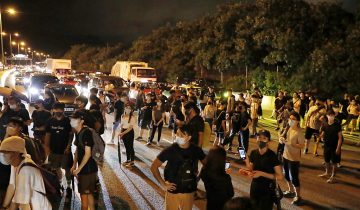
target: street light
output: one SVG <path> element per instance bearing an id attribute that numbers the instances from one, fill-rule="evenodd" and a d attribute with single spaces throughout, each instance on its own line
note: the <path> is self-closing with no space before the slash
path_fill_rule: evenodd
<path id="1" fill-rule="evenodd" d="M 19 37 L 20 36 L 19 33 L 15 32 L 16 33 L 9 33 L 9 42 L 10 52 L 10 56 L 13 56 L 12 49 L 12 45 L 14 45 L 17 43 L 13 44 L 14 42 L 12 40 L 12 35 L 16 36 L 14 37 Z M 2 33 L 4 37 L 5 36 L 8 34 L 4 32 Z"/>
<path id="2" fill-rule="evenodd" d="M 4 70 L 5 60 L 4 54 L 3 39 L 2 23 L 2 12 L 3 12 L 0 6 L 0 27 L 1 43 L 1 53 L 2 59 L 1 59 L 3 67 L 3 71 Z M 4 12 L 6 12 L 10 14 L 11 15 L 15 15 L 16 13 L 17 12 L 13 9 L 11 8 L 7 10 L 4 10 Z"/>

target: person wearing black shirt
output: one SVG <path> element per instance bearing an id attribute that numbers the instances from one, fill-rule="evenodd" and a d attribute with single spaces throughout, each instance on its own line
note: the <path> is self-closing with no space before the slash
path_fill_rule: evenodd
<path id="1" fill-rule="evenodd" d="M 117 92 L 116 97 L 117 95 L 118 100 L 115 102 L 114 107 L 114 119 L 112 133 L 112 137 L 110 142 L 108 143 L 110 144 L 114 144 L 114 139 L 116 131 L 121 122 L 121 116 L 123 115 L 124 111 L 124 104 L 125 100 L 123 96 L 122 97 L 122 92 Z"/>
<path id="2" fill-rule="evenodd" d="M 20 99 L 12 97 L 11 96 L 8 100 L 8 104 L 10 109 L 8 115 L 8 119 L 12 118 L 13 117 L 19 117 L 23 120 L 24 124 L 23 123 L 22 133 L 29 135 L 28 127 L 31 123 L 30 115 L 29 114 L 28 110 L 25 109 L 20 107 L 21 102 Z"/>
<path id="3" fill-rule="evenodd" d="M 139 89 L 139 91 L 136 97 L 136 100 L 135 109 L 138 110 L 138 124 L 140 127 L 140 125 L 142 118 L 143 114 L 142 113 L 142 108 L 145 101 L 144 87 L 142 85 Z"/>
<path id="4" fill-rule="evenodd" d="M 151 168 L 152 173 L 157 180 L 161 185 L 165 191 L 165 209 L 170 210 L 175 210 L 179 209 L 186 210 L 191 210 L 194 202 L 194 197 L 197 187 L 196 176 L 197 168 L 197 164 L 199 160 L 203 163 L 205 158 L 205 155 L 201 148 L 191 143 L 190 143 L 192 136 L 190 136 L 190 131 L 187 126 L 181 126 L 176 133 L 176 143 L 163 150 L 152 163 Z M 159 169 L 164 162 L 167 162 L 164 172 L 164 178 L 161 177 Z M 182 171 L 186 166 L 186 172 Z M 181 183 L 187 183 L 185 186 Z"/>
<path id="5" fill-rule="evenodd" d="M 276 130 L 279 130 L 280 128 L 278 117 L 283 111 L 286 103 L 287 101 L 286 97 L 284 97 L 284 93 L 281 91 L 278 92 L 278 97 L 276 98 L 274 104 L 275 102 L 275 117 L 277 121 L 277 126 Z"/>
<path id="6" fill-rule="evenodd" d="M 75 142 L 76 150 L 74 158 L 74 163 L 70 171 L 71 171 L 73 175 L 78 177 L 78 190 L 81 196 L 81 209 L 95 209 L 94 193 L 96 190 L 96 180 L 98 168 L 96 163 L 91 154 L 92 149 L 94 145 L 94 142 L 91 131 L 85 125 L 86 121 L 88 121 L 87 115 L 80 111 L 76 111 L 71 117 L 70 122 L 71 126 L 75 131 Z"/>
<path id="7" fill-rule="evenodd" d="M 47 110 L 45 109 L 43 104 L 43 100 L 40 99 L 36 101 L 34 107 L 37 110 L 34 110 L 31 117 L 34 124 L 33 123 L 34 138 L 37 139 L 41 140 L 42 143 L 44 143 L 44 139 L 46 131 L 46 125 L 47 121 L 51 118 L 51 113 Z"/>
<path id="8" fill-rule="evenodd" d="M 249 171 L 245 170 L 247 175 L 251 177 L 252 179 L 250 191 L 250 197 L 254 205 L 254 209 L 265 210 L 269 210 L 273 209 L 275 188 L 276 186 L 276 181 L 279 181 L 283 179 L 282 169 L 280 163 L 277 158 L 276 153 L 270 150 L 268 145 L 271 137 L 270 132 L 266 130 L 261 130 L 258 134 L 257 141 L 258 149 L 252 150 L 248 158 L 246 160 L 246 164 Z"/>
<path id="9" fill-rule="evenodd" d="M 145 130 L 149 130 L 152 119 L 152 111 L 154 106 L 156 106 L 156 102 L 152 101 L 151 96 L 151 94 L 147 94 L 146 96 L 146 100 L 141 109 L 142 117 L 140 124 L 139 134 L 138 138 L 135 139 L 138 140 L 142 140 L 143 138 L 143 134 Z M 148 138 L 147 139 L 149 138 L 150 134 L 148 134 Z"/>
<path id="10" fill-rule="evenodd" d="M 47 90 L 46 92 L 45 90 L 44 99 L 44 108 L 49 111 L 51 111 L 52 108 L 55 102 L 56 102 L 55 97 L 53 93 L 51 91 Z"/>
<path id="11" fill-rule="evenodd" d="M 318 175 L 321 177 L 328 177 L 330 178 L 326 181 L 329 183 L 334 183 L 334 178 L 336 171 L 336 164 L 340 162 L 338 161 L 340 160 L 339 156 L 341 152 L 341 147 L 343 139 L 341 127 L 341 124 L 335 121 L 335 112 L 332 110 L 328 110 L 326 116 L 328 121 L 328 125 L 324 126 L 322 130 L 321 137 L 323 137 L 324 141 L 324 158 L 326 166 L 326 169 L 324 174 Z"/>
<path id="12" fill-rule="evenodd" d="M 61 168 L 65 169 L 67 182 L 67 195 L 70 195 L 71 191 L 70 187 L 71 179 L 70 169 L 73 163 L 72 162 L 71 146 L 73 137 L 72 129 L 71 127 L 69 118 L 65 117 L 64 112 L 65 104 L 58 102 L 53 105 L 53 114 L 54 116 L 49 119 L 46 125 L 45 146 L 45 152 L 49 162 L 51 168 L 55 169 L 57 173 L 59 180 L 62 180 L 62 176 L 63 176 Z"/>
<path id="13" fill-rule="evenodd" d="M 301 102 L 300 109 L 300 113 L 299 113 L 303 122 L 304 122 L 305 118 L 305 114 L 306 114 L 309 108 L 309 104 L 310 102 L 308 97 L 306 97 L 304 92 L 300 92 L 300 98 Z"/>
<path id="14" fill-rule="evenodd" d="M 235 106 L 235 111 L 232 113 L 230 127 L 230 134 L 226 137 L 225 137 L 223 142 L 222 143 L 223 147 L 224 146 L 228 144 L 229 144 L 228 151 L 231 151 L 232 149 L 232 143 L 235 136 L 235 135 L 239 133 L 241 127 L 241 123 L 240 119 L 241 113 L 238 105 Z M 239 139 L 239 146 L 241 145 L 241 141 Z"/>
<path id="15" fill-rule="evenodd" d="M 224 138 L 224 134 L 226 126 L 225 122 L 226 118 L 226 104 L 225 102 L 221 102 L 219 109 L 217 110 L 215 123 L 216 127 L 215 134 L 216 132 L 216 137 L 214 143 L 214 145 L 219 145 L 219 144 Z"/>
<path id="16" fill-rule="evenodd" d="M 92 99 L 97 106 L 100 107 L 101 107 L 102 103 L 100 99 L 97 97 L 98 91 L 98 89 L 96 88 L 91 88 L 90 91 L 90 95 L 89 99 Z"/>
<path id="17" fill-rule="evenodd" d="M 176 133 L 179 126 L 179 122 L 183 122 L 185 121 L 185 117 L 181 110 L 182 104 L 180 100 L 175 100 L 172 105 L 171 108 L 170 114 L 173 116 L 174 120 L 174 125 L 172 135 L 174 137 Z"/>
<path id="18" fill-rule="evenodd" d="M 209 153 L 206 158 L 205 163 L 201 171 L 200 176 L 204 183 L 206 191 L 207 204 L 206 207 L 207 210 L 219 210 L 223 209 L 224 204 L 234 196 L 234 191 L 230 175 L 226 173 L 225 169 L 226 159 L 226 151 L 222 147 L 216 146 L 210 149 Z"/>
<path id="19" fill-rule="evenodd" d="M 203 143 L 204 124 L 204 120 L 203 119 L 199 114 L 200 114 L 200 110 L 194 102 L 188 102 L 184 107 L 187 120 L 186 124 L 189 129 L 190 135 L 192 136 L 191 141 L 191 143 L 195 144 L 201 148 Z"/>

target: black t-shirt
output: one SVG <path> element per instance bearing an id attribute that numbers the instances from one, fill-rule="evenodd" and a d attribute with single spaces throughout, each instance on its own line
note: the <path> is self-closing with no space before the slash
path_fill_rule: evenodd
<path id="1" fill-rule="evenodd" d="M 143 120 L 146 121 L 151 121 L 152 119 L 152 111 L 154 106 L 156 106 L 156 102 L 152 102 L 148 103 L 144 103 L 144 107 L 145 107 L 147 108 L 143 109 Z"/>
<path id="2" fill-rule="evenodd" d="M 232 128 L 232 130 L 237 132 L 238 131 L 240 130 L 241 124 L 241 113 L 236 111 L 232 114 L 231 118 Z"/>
<path id="3" fill-rule="evenodd" d="M 216 122 L 217 122 L 216 125 L 216 131 L 219 132 L 224 132 L 223 128 L 222 127 L 222 121 L 225 120 L 226 120 L 226 114 L 225 110 L 217 110 L 217 112 L 216 117 L 217 115 Z"/>
<path id="4" fill-rule="evenodd" d="M 121 100 L 117 100 L 114 105 L 115 113 L 115 120 L 116 122 L 120 122 L 121 118 L 122 114 L 123 116 L 124 110 L 124 104 Z"/>
<path id="5" fill-rule="evenodd" d="M 284 96 L 282 99 L 278 98 L 275 99 L 275 109 L 278 110 L 280 109 L 286 104 L 287 100 Z"/>
<path id="6" fill-rule="evenodd" d="M 260 171 L 272 174 L 276 174 L 275 173 L 274 167 L 280 165 L 280 163 L 277 158 L 276 154 L 271 150 L 269 148 L 262 156 L 260 153 L 258 149 L 256 149 L 250 152 L 249 160 L 253 165 L 253 170 L 256 171 Z M 266 178 L 261 176 L 262 177 L 257 178 L 253 178 L 251 186 L 251 192 L 257 194 L 257 195 L 262 194 L 267 194 L 269 191 L 269 187 L 274 181 L 274 180 Z"/>
<path id="7" fill-rule="evenodd" d="M 199 141 L 199 132 L 204 132 L 204 122 L 203 118 L 198 115 L 196 115 L 189 121 L 187 125 L 188 125 L 191 137 L 191 143 L 198 145 Z"/>
<path id="8" fill-rule="evenodd" d="M 342 106 L 341 112 L 345 114 L 348 114 L 347 109 L 349 105 L 349 100 L 345 99 L 341 99 L 343 100 L 339 100 L 341 101 L 339 102 Z"/>
<path id="9" fill-rule="evenodd" d="M 1 162 L 0 164 L 0 190 L 5 191 L 7 188 L 9 184 L 10 177 L 11 171 L 11 165 L 3 165 Z"/>
<path id="10" fill-rule="evenodd" d="M 67 146 L 70 139 L 70 134 L 72 131 L 69 118 L 65 117 L 63 119 L 59 120 L 53 117 L 54 118 L 50 118 L 47 124 L 46 129 L 46 133 L 50 133 L 50 149 L 52 153 L 57 154 L 64 154 L 64 152 Z"/>
<path id="11" fill-rule="evenodd" d="M 99 106 L 99 108 L 102 103 L 100 99 L 95 95 L 96 99 L 95 97 L 95 104 Z"/>
<path id="12" fill-rule="evenodd" d="M 335 150 L 337 148 L 338 140 L 338 134 L 341 130 L 341 126 L 340 124 L 335 122 L 331 125 L 324 126 L 323 130 L 324 132 L 324 147 L 326 148 Z"/>
<path id="13" fill-rule="evenodd" d="M 197 167 L 197 164 L 199 160 L 203 160 L 205 157 L 205 155 L 201 148 L 195 145 L 191 144 L 190 144 L 189 148 L 185 149 L 180 148 L 178 144 L 174 142 L 174 144 L 167 148 L 162 151 L 157 157 L 163 163 L 167 161 L 167 163 L 164 172 L 164 177 L 165 181 L 176 184 L 177 180 L 177 177 L 172 176 L 171 174 L 177 174 L 179 168 L 183 165 L 183 161 L 186 159 L 192 159 L 194 163 L 194 171 Z M 170 191 L 173 193 L 180 193 L 182 192 L 174 191 Z"/>
<path id="14" fill-rule="evenodd" d="M 94 142 L 91 131 L 88 128 L 84 127 L 79 133 L 75 135 L 76 137 L 76 139 L 74 143 L 77 147 L 78 157 L 78 164 L 81 164 L 81 162 L 85 154 L 85 146 L 89 146 L 92 149 L 94 145 Z M 78 174 L 83 175 L 94 173 L 98 171 L 97 165 L 95 161 L 91 156 L 90 158 L 83 168 L 80 172 L 81 173 Z M 79 139 L 81 134 L 81 139 Z"/>
<path id="15" fill-rule="evenodd" d="M 46 125 L 47 121 L 51 118 L 51 113 L 49 111 L 45 110 L 34 110 L 31 117 L 33 121 L 34 124 L 35 125 L 33 126 L 38 128 L 43 126 Z"/>
<path id="16" fill-rule="evenodd" d="M 241 127 L 244 128 L 247 126 L 249 118 L 251 121 L 251 118 L 248 112 L 244 111 L 246 112 L 242 112 L 241 115 Z"/>
<path id="17" fill-rule="evenodd" d="M 98 122 L 101 126 L 99 130 L 98 129 L 98 133 L 101 135 L 104 134 L 105 128 L 105 122 L 102 114 L 101 111 L 95 109 L 91 109 L 90 112 L 91 116 L 95 118 L 96 122 Z"/>

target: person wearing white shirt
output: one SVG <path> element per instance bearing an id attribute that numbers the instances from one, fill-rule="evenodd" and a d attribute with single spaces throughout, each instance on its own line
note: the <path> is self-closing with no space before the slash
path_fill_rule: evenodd
<path id="1" fill-rule="evenodd" d="M 22 166 L 23 164 L 28 163 L 34 164 L 29 155 L 27 155 L 25 147 L 25 140 L 22 138 L 17 136 L 13 136 L 5 139 L 0 146 L 0 161 L 5 165 L 12 165 L 9 184 L 2 208 L 13 210 L 33 210 L 37 209 L 46 210 L 50 210 L 53 208 L 45 195 L 46 193 L 44 182 L 39 169 L 31 166 Z"/>

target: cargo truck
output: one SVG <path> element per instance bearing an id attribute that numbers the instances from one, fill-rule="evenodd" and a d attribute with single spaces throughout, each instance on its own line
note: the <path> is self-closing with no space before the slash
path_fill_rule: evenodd
<path id="1" fill-rule="evenodd" d="M 71 69 L 71 60 L 67 59 L 54 59 L 50 58 L 46 60 L 46 73 L 50 73 L 54 75 L 60 79 L 63 77 L 65 77 L 72 74 Z"/>
<path id="2" fill-rule="evenodd" d="M 144 62 L 128 61 L 117 61 L 115 65 L 112 68 L 111 72 L 111 76 L 117 76 L 122 78 L 127 81 L 136 82 L 155 82 L 157 81 L 156 74 L 156 70 L 153 68 L 148 66 L 148 63 Z"/>

